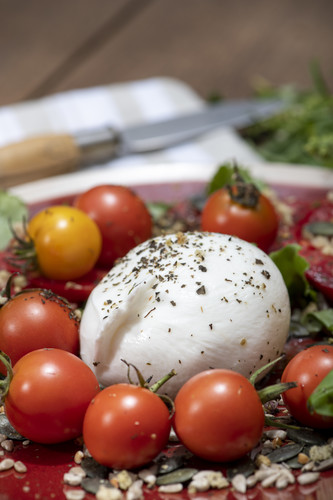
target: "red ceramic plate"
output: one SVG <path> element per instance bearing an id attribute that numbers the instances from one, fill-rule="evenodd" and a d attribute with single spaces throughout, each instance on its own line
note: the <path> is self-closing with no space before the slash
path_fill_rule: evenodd
<path id="1" fill-rule="evenodd" d="M 16 460 L 21 460 L 27 467 L 27 473 L 16 473 L 14 469 L 4 472 L 0 472 L 0 500 L 11 500 L 24 499 L 28 500 L 45 499 L 65 499 L 65 491 L 74 488 L 63 483 L 63 476 L 74 463 L 74 455 L 76 451 L 81 449 L 80 444 L 72 442 L 55 446 L 45 446 L 32 443 L 26 446 L 21 442 L 16 442 L 14 452 L 4 452 L 4 457 L 10 457 Z M 188 495 L 186 489 L 182 493 L 172 494 L 163 494 L 154 489 L 145 491 L 145 498 L 156 500 L 177 500 L 189 498 L 194 499 L 208 499 L 243 500 L 247 499 L 258 500 L 287 500 L 291 499 L 304 500 L 333 500 L 333 472 L 326 472 L 321 474 L 320 480 L 313 484 L 306 486 L 301 486 L 296 483 L 283 490 L 279 491 L 274 488 L 264 489 L 260 486 L 249 490 L 245 495 L 234 492 L 229 488 L 225 490 L 210 490 L 209 492 L 192 495 Z M 159 201 L 174 202 L 202 192 L 205 184 L 201 179 L 190 182 L 150 183 L 136 186 L 135 190 L 147 201 Z M 320 200 L 326 195 L 327 190 L 326 186 L 296 186 L 294 182 L 290 186 L 284 179 L 283 183 L 274 183 L 275 188 L 282 198 L 292 196 L 305 202 Z M 56 201 L 71 201 L 75 190 L 70 193 L 68 189 L 65 196 L 42 200 L 29 204 L 32 212 Z M 211 468 L 211 464 L 200 464 L 204 469 Z M 86 493 L 85 498 L 89 499 L 95 496 Z"/>

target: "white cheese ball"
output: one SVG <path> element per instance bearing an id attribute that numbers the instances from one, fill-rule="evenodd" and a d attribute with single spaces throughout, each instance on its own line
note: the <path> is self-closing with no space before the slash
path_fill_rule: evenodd
<path id="1" fill-rule="evenodd" d="M 222 234 L 196 232 L 155 237 L 141 244 L 132 250 L 116 264 L 102 281 L 91 293 L 82 316 L 80 331 L 82 359 L 92 368 L 102 386 L 128 381 L 127 367 L 122 360 L 135 365 L 147 380 L 151 375 L 153 384 L 173 369 L 178 373 L 166 383 L 160 391 L 174 397 L 182 385 L 194 374 L 212 368 L 224 368 L 234 370 L 248 377 L 260 367 L 277 358 L 281 353 L 288 335 L 290 316 L 290 307 L 288 293 L 280 272 L 268 255 L 253 245 L 237 238 Z"/>

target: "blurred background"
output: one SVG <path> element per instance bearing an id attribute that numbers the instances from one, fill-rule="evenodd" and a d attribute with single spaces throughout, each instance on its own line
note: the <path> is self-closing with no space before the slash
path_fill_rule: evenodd
<path id="1" fill-rule="evenodd" d="M 228 98 L 252 95 L 254 87 L 266 80 L 276 86 L 291 84 L 304 88 L 311 86 L 310 61 L 317 60 L 330 86 L 333 78 L 333 0 L 88 0 L 0 0 L 0 106 L 47 95 L 60 91 L 148 78 L 154 76 L 165 76 L 177 78 L 189 84 L 201 97 L 206 98 L 216 95 Z"/>

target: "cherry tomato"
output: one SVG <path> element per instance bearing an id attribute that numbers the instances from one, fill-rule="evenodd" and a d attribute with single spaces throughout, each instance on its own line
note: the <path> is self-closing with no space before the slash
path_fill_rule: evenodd
<path id="1" fill-rule="evenodd" d="M 65 350 L 77 355 L 79 348 L 79 322 L 75 316 L 74 312 L 66 301 L 49 290 L 31 290 L 17 294 L 2 306 L 0 310 L 0 349 L 9 356 L 13 365 L 24 355 L 31 351 L 42 348 L 53 347 Z M 0 362 L 0 371 L 5 374 L 3 366 Z"/>
<path id="2" fill-rule="evenodd" d="M 123 383 L 110 386 L 101 391 L 92 401 L 87 410 L 84 421 L 83 430 L 83 438 L 88 450 L 96 461 L 111 468 L 120 468 L 131 469 L 145 465 L 155 458 L 167 444 L 171 427 L 169 412 L 165 404 L 158 395 L 143 387 Z"/>
<path id="3" fill-rule="evenodd" d="M 219 462 L 232 461 L 242 457 L 254 447 L 261 437 L 264 425 L 264 411 L 258 395 L 252 384 L 243 376 L 230 370 L 220 369 L 213 369 L 196 374 L 184 384 L 177 394 L 175 401 L 175 411 L 173 419 L 174 430 L 182 443 L 194 454 L 204 459 Z"/>
<path id="4" fill-rule="evenodd" d="M 306 277 L 313 286 L 324 294 L 329 301 L 333 303 L 333 261 L 331 254 L 323 252 L 324 248 L 316 248 L 313 243 L 311 238 L 307 237 L 311 234 L 306 230 L 308 224 L 317 224 L 323 222 L 333 222 L 333 202 L 327 199 L 323 199 L 312 207 L 303 217 L 299 222 L 294 229 L 295 235 L 302 247 L 300 252 L 307 260 L 310 266 L 306 273 Z"/>
<path id="5" fill-rule="evenodd" d="M 315 413 L 311 414 L 307 406 L 308 398 L 323 379 L 333 368 L 333 346 L 327 345 L 315 345 L 304 350 L 295 355 L 289 362 L 284 370 L 281 378 L 281 382 L 296 382 L 298 386 L 288 390 L 282 394 L 283 399 L 287 407 L 296 420 L 307 426 L 318 428 L 328 428 L 333 427 L 333 417 L 328 417 Z"/>
<path id="6" fill-rule="evenodd" d="M 102 251 L 99 260 L 99 265 L 110 267 L 116 259 L 123 256 L 132 248 L 151 237 L 152 233 L 152 220 L 149 212 L 141 198 L 135 194 L 132 190 L 126 187 L 117 185 L 99 185 L 77 196 L 74 202 L 74 206 L 84 211 L 94 220 L 100 229 L 102 236 Z"/>
<path id="7" fill-rule="evenodd" d="M 268 198 L 264 195 L 260 194 L 256 203 L 253 207 L 234 200 L 227 188 L 223 188 L 214 192 L 208 199 L 203 209 L 201 216 L 201 229 L 204 231 L 222 233 L 233 235 L 249 242 L 257 244 L 259 248 L 267 252 L 274 241 L 278 232 L 279 220 L 274 207 Z"/>
<path id="8" fill-rule="evenodd" d="M 68 352 L 57 349 L 39 349 L 31 352 L 22 357 L 13 368 L 13 375 L 5 401 L 5 412 L 12 426 L 21 434 L 32 441 L 48 444 L 63 442 L 78 437 L 82 434 L 82 426 L 85 412 L 90 402 L 99 391 L 98 381 L 89 367 L 78 357 Z"/>
<path id="9" fill-rule="evenodd" d="M 43 210 L 34 216 L 30 221 L 27 229 L 29 235 L 33 241 L 39 268 L 42 274 L 48 278 L 62 280 L 71 280 L 83 276 L 94 267 L 99 257 L 101 250 L 102 240 L 100 232 L 95 222 L 91 219 L 82 211 L 76 208 L 67 206 L 52 206 Z"/>

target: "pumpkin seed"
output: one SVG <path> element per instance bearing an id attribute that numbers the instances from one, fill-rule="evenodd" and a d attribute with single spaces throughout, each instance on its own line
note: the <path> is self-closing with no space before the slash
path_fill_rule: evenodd
<path id="1" fill-rule="evenodd" d="M 88 493 L 95 495 L 99 489 L 102 485 L 109 488 L 114 488 L 110 484 L 106 479 L 101 479 L 97 477 L 87 477 L 82 479 L 80 486 L 83 489 Z"/>
<path id="2" fill-rule="evenodd" d="M 4 434 L 6 437 L 10 439 L 23 441 L 25 438 L 15 430 L 8 420 L 7 416 L 3 413 L 1 413 L 0 416 L 0 434 Z"/>
<path id="3" fill-rule="evenodd" d="M 313 235 L 316 236 L 320 236 L 333 237 L 333 223 L 330 221 L 317 221 L 306 224 L 304 227 L 304 230 L 309 232 Z"/>
<path id="4" fill-rule="evenodd" d="M 187 460 L 187 458 L 185 454 L 176 454 L 169 457 L 165 455 L 164 455 L 159 458 L 158 465 L 158 469 L 157 473 L 158 475 L 163 474 L 167 474 L 182 467 L 183 467 Z"/>
<path id="5" fill-rule="evenodd" d="M 88 477 L 92 478 L 97 477 L 97 478 L 106 479 L 108 476 L 109 471 L 107 467 L 102 465 L 97 462 L 91 457 L 84 457 L 80 465 L 85 472 Z"/>
<path id="6" fill-rule="evenodd" d="M 243 475 L 246 477 L 248 477 L 253 474 L 256 469 L 255 464 L 253 460 L 246 456 L 242 459 L 239 460 L 232 464 L 232 466 L 228 467 L 226 473 L 228 479 L 231 480 L 235 476 L 239 474 Z"/>
<path id="7" fill-rule="evenodd" d="M 198 470 L 193 468 L 182 468 L 173 471 L 167 474 L 164 474 L 157 477 L 156 482 L 157 486 L 179 483 L 183 483 L 189 481 L 193 476 L 195 474 L 199 471 Z"/>
<path id="8" fill-rule="evenodd" d="M 288 429 L 287 432 L 288 438 L 293 441 L 298 443 L 302 443 L 308 445 L 322 445 L 326 444 L 326 440 L 324 436 L 318 432 L 311 429 Z"/>
<path id="9" fill-rule="evenodd" d="M 297 470 L 302 468 L 304 466 L 298 460 L 298 455 L 297 455 L 286 461 L 287 466 L 294 470 Z"/>
<path id="10" fill-rule="evenodd" d="M 276 449 L 267 455 L 267 457 L 272 463 L 276 463 L 285 462 L 294 457 L 298 455 L 303 449 L 303 445 L 301 444 L 296 443 L 294 444 L 288 444 L 279 448 Z"/>

